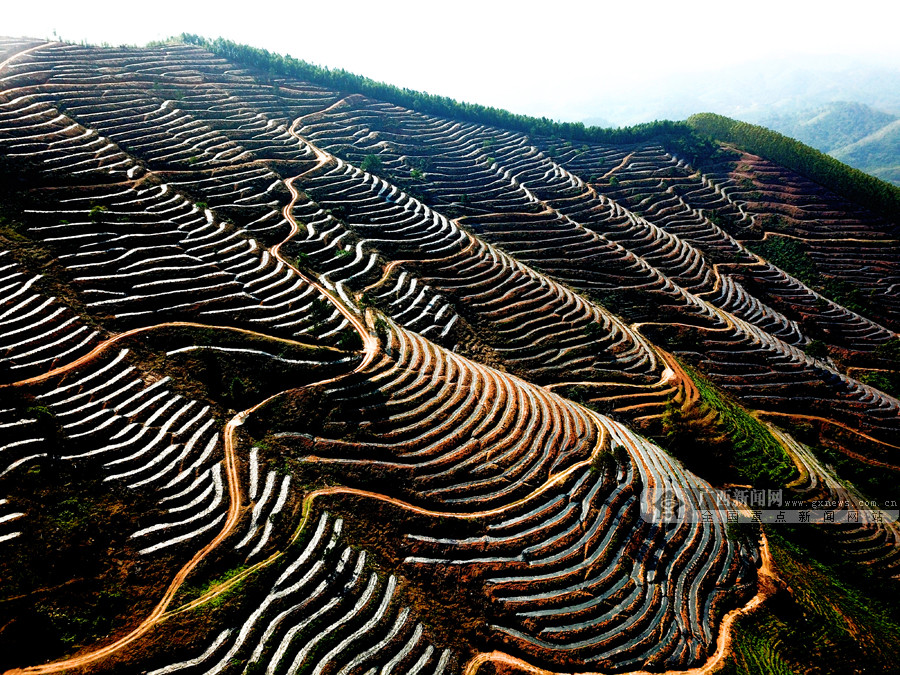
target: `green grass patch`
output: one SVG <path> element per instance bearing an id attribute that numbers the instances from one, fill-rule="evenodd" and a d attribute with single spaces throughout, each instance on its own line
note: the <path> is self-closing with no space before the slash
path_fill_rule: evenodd
<path id="1" fill-rule="evenodd" d="M 804 245 L 795 239 L 773 236 L 763 241 L 746 243 L 748 247 L 771 263 L 779 267 L 809 286 L 821 284 L 822 278 L 808 254 Z"/>
<path id="2" fill-rule="evenodd" d="M 892 371 L 868 371 L 861 374 L 858 379 L 864 383 L 880 390 L 896 398 L 900 396 L 900 371 L 894 370 Z"/>
<path id="3" fill-rule="evenodd" d="M 773 236 L 764 241 L 747 242 L 747 247 L 768 261 L 795 277 L 827 298 L 856 313 L 871 317 L 878 317 L 879 313 L 872 305 L 873 299 L 859 287 L 835 277 L 822 274 L 817 268 L 809 254 L 805 245 L 797 240 L 783 237 Z"/>
<path id="4" fill-rule="evenodd" d="M 691 469 L 708 479 L 722 482 L 738 480 L 757 486 L 782 486 L 796 475 L 796 469 L 782 446 L 761 422 L 750 415 L 743 407 L 717 388 L 700 373 L 686 364 L 681 364 L 701 394 L 699 402 L 685 410 L 672 401 L 667 408 L 662 421 L 662 444 Z"/>
<path id="5" fill-rule="evenodd" d="M 809 446 L 815 456 L 826 465 L 830 466 L 841 480 L 849 481 L 867 497 L 874 499 L 883 504 L 891 501 L 896 503 L 898 499 L 900 476 L 897 471 L 864 463 L 847 455 L 839 450 L 820 444 L 813 444 Z"/>
<path id="6" fill-rule="evenodd" d="M 204 595 L 216 587 L 224 583 L 246 571 L 252 565 L 245 563 L 229 569 L 223 573 L 216 577 L 199 584 L 184 584 L 179 591 L 173 604 L 173 608 L 188 603 Z M 245 580 L 242 580 L 234 586 L 211 601 L 210 606 L 217 606 L 226 600 L 229 595 L 235 592 Z"/>
<path id="7" fill-rule="evenodd" d="M 720 673 L 738 674 L 811 672 L 836 675 L 848 673 L 900 673 L 900 606 L 897 581 L 876 578 L 865 565 L 843 562 L 841 553 L 830 548 L 820 528 L 807 525 L 767 527 L 767 536 L 778 574 L 784 585 L 754 612 L 737 620 L 734 625 L 732 652 Z"/>
<path id="8" fill-rule="evenodd" d="M 733 624 L 732 645 L 732 653 L 725 667 L 718 673 L 731 675 L 739 673 L 749 675 L 794 675 L 795 671 L 782 657 L 772 640 L 772 636 L 776 635 L 780 626 L 773 617 L 767 617 L 765 621 L 752 626 L 749 621 L 738 621 Z"/>

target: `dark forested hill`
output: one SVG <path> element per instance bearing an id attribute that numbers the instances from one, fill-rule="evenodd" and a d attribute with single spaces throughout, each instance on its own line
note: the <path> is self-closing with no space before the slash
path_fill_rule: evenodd
<path id="1" fill-rule="evenodd" d="M 714 116 L 610 131 L 553 123 L 395 88 L 239 45 L 189 37 L 146 48 L 103 48 L 0 38 L 0 499 L 0 666 L 18 673 L 384 673 L 617 672 L 707 669 L 728 672 L 848 672 L 900 668 L 896 491 L 900 437 L 900 272 L 896 190 L 786 138 Z"/>

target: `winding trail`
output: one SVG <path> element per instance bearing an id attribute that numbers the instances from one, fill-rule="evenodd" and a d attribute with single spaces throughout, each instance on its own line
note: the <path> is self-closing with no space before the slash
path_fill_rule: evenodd
<path id="1" fill-rule="evenodd" d="M 431 517 L 452 518 L 463 520 L 474 520 L 499 514 L 516 507 L 540 495 L 565 479 L 573 473 L 591 464 L 595 457 L 607 447 L 608 433 L 605 427 L 593 412 L 587 410 L 597 423 L 601 433 L 589 458 L 573 465 L 567 469 L 549 477 L 543 484 L 524 497 L 505 505 L 488 510 L 472 512 L 453 512 L 428 509 L 384 494 L 362 489 L 340 486 L 323 488 L 312 491 L 304 497 L 301 510 L 301 521 L 284 550 L 273 553 L 269 558 L 259 562 L 211 589 L 205 594 L 187 604 L 169 612 L 168 617 L 200 606 L 232 588 L 253 573 L 277 560 L 303 533 L 310 520 L 313 503 L 317 498 L 335 495 L 349 495 L 369 498 L 396 506 L 410 512 Z"/>
<path id="2" fill-rule="evenodd" d="M 249 414 L 269 401 L 273 396 L 251 408 L 237 414 L 227 424 L 224 431 L 225 446 L 226 472 L 230 502 L 225 523 L 214 539 L 194 554 L 190 561 L 182 567 L 172 580 L 158 603 L 146 618 L 126 635 L 111 643 L 88 653 L 68 659 L 41 665 L 5 671 L 7 675 L 53 673 L 82 667 L 96 662 L 112 655 L 141 638 L 160 621 L 175 595 L 190 573 L 216 548 L 231 534 L 241 515 L 241 499 L 234 441 L 236 427 L 241 426 Z"/>
<path id="3" fill-rule="evenodd" d="M 744 606 L 733 609 L 724 616 L 719 626 L 715 651 L 702 666 L 689 669 L 658 671 L 651 672 L 644 670 L 623 672 L 617 675 L 706 675 L 719 669 L 730 652 L 732 636 L 731 628 L 735 620 L 742 615 L 750 612 L 771 595 L 777 576 L 774 570 L 772 557 L 765 534 L 761 532 L 762 544 L 760 551 L 761 564 L 758 571 L 759 579 L 757 584 L 758 592 Z M 500 651 L 477 653 L 467 664 L 462 675 L 475 675 L 481 666 L 489 662 L 499 663 L 535 675 L 606 675 L 601 671 L 585 671 L 576 674 L 572 671 L 552 671 L 535 666 L 522 659 Z M 630 439 L 626 437 L 625 441 L 636 451 Z M 747 507 L 739 505 L 742 511 L 750 513 Z"/>
<path id="4" fill-rule="evenodd" d="M 380 351 L 380 347 L 377 337 L 369 331 L 367 327 L 360 318 L 345 306 L 343 302 L 317 281 L 307 276 L 282 256 L 280 249 L 296 235 L 299 230 L 299 226 L 292 213 L 300 194 L 294 184 L 296 180 L 314 171 L 318 170 L 329 162 L 334 161 L 333 157 L 299 135 L 296 130 L 297 125 L 304 118 L 300 117 L 293 122 L 289 129 L 290 135 L 296 139 L 299 144 L 304 144 L 310 147 L 317 156 L 317 165 L 305 171 L 284 181 L 291 195 L 291 202 L 282 209 L 283 216 L 291 225 L 291 230 L 283 241 L 271 247 L 270 252 L 276 259 L 285 264 L 308 283 L 316 288 L 319 292 L 328 297 L 345 318 L 353 325 L 363 342 L 365 356 L 363 360 L 353 372 L 357 372 L 367 367 Z"/>
<path id="5" fill-rule="evenodd" d="M 752 262 L 728 262 L 716 263 L 712 265 L 712 269 L 715 279 L 714 284 L 712 289 L 708 291 L 703 291 L 694 293 L 695 297 L 700 297 L 713 294 L 720 290 L 722 282 L 722 276 L 719 270 L 720 267 L 735 267 L 739 269 L 756 266 L 764 266 L 768 264 L 765 260 L 750 251 L 747 251 L 756 259 Z"/>
<path id="6" fill-rule="evenodd" d="M 736 608 L 726 614 L 720 625 L 715 651 L 702 666 L 684 670 L 648 671 L 644 670 L 623 672 L 617 675 L 706 675 L 719 669 L 730 653 L 732 636 L 731 627 L 735 620 L 741 616 L 750 612 L 764 601 L 771 594 L 770 583 L 760 584 L 760 591 L 742 607 Z M 580 673 L 553 671 L 541 668 L 504 652 L 494 651 L 479 653 L 467 663 L 462 675 L 475 675 L 481 666 L 489 662 L 503 664 L 534 675 L 604 675 L 603 671 L 584 671 Z M 760 576 L 771 582 L 777 579 L 772 566 L 772 560 L 766 536 L 762 535 L 763 540 L 761 551 L 762 564 L 759 570 Z"/>
<path id="7" fill-rule="evenodd" d="M 838 427 L 865 440 L 896 450 L 900 450 L 900 446 L 878 439 L 838 421 L 818 416 L 784 412 L 780 412 L 757 409 L 748 409 L 752 415 L 758 417 L 773 416 L 814 420 Z M 637 333 L 646 338 L 642 331 L 642 327 L 647 325 L 670 326 L 680 326 L 710 333 L 730 331 L 737 328 L 731 319 L 728 312 L 721 313 L 715 308 L 717 314 L 726 322 L 726 326 L 719 328 L 692 325 L 676 322 L 671 323 L 650 321 L 633 323 L 629 326 Z M 893 464 L 872 459 L 841 447 L 841 452 L 853 458 L 874 466 L 878 466 L 900 471 L 900 465 Z"/>
<path id="8" fill-rule="evenodd" d="M 595 387 L 612 386 L 619 389 L 649 390 L 644 393 L 636 396 L 656 396 L 661 392 L 652 388 L 670 385 L 671 389 L 665 391 L 676 391 L 669 400 L 675 401 L 680 393 L 683 398 L 680 405 L 681 409 L 685 410 L 699 400 L 699 393 L 693 382 L 672 354 L 654 345 L 652 347 L 660 359 L 666 366 L 657 382 L 650 384 L 616 383 L 591 381 L 567 381 L 547 384 L 542 387 L 549 391 L 571 386 L 580 386 Z M 655 408 L 659 406 L 658 402 L 636 403 L 615 409 L 616 412 L 628 411 L 632 412 L 644 408 Z M 594 401 L 602 401 L 615 400 L 623 396 L 619 392 L 612 395 L 590 399 Z M 664 413 L 656 413 L 633 418 L 634 421 L 655 419 L 661 417 Z"/>
<path id="9" fill-rule="evenodd" d="M 312 344 L 286 338 L 278 337 L 243 328 L 177 321 L 140 327 L 116 334 L 98 344 L 94 349 L 76 360 L 37 376 L 26 379 L 0 385 L 0 389 L 41 383 L 56 376 L 73 370 L 93 360 L 116 343 L 133 336 L 161 329 L 175 327 L 186 327 L 217 330 L 231 331 L 297 346 L 308 347 L 318 346 Z"/>
<path id="10" fill-rule="evenodd" d="M 634 157 L 634 151 L 625 156 L 618 165 L 614 167 L 610 170 L 600 177 L 600 180 L 606 179 L 612 176 L 616 172 L 621 169 L 625 167 L 629 161 Z"/>
<path id="11" fill-rule="evenodd" d="M 8 670 L 5 675 L 44 675 L 84 667 L 113 655 L 141 638 L 163 619 L 174 597 L 186 579 L 209 554 L 231 535 L 241 516 L 240 476 L 238 471 L 235 444 L 236 431 L 252 413 L 284 392 L 279 392 L 252 407 L 238 413 L 226 424 L 223 435 L 227 482 L 230 501 L 226 521 L 216 537 L 200 550 L 182 567 L 169 584 L 161 599 L 147 617 L 127 634 L 111 643 L 81 655 L 46 664 Z M 284 240 L 269 249 L 272 256 L 286 265 L 330 300 L 360 335 L 364 348 L 364 357 L 352 373 L 358 372 L 368 366 L 381 349 L 376 336 L 370 333 L 361 319 L 317 282 L 299 271 L 280 254 L 280 249 L 295 236 L 300 227 L 291 213 L 299 197 L 299 192 L 292 183 L 309 171 L 284 181 L 293 198 L 281 212 L 291 225 L 291 230 Z M 187 322 L 177 322 L 133 329 L 109 338 L 88 354 L 73 362 L 43 375 L 6 386 L 16 386 L 38 382 L 73 369 L 95 358 L 116 342 L 131 336 L 166 326 L 188 326 L 208 328 L 222 328 Z M 332 160 L 330 156 L 310 144 L 320 162 L 312 171 Z M 347 376 L 350 372 L 306 386 L 322 385 Z M 243 329 L 228 329 L 269 338 L 270 336 Z M 295 132 L 296 121 L 291 127 L 291 132 L 300 142 L 304 142 Z"/>
<path id="12" fill-rule="evenodd" d="M 849 242 L 870 244 L 895 245 L 898 243 L 898 239 L 868 239 L 847 237 L 845 238 L 835 238 L 837 237 L 826 238 L 806 237 L 768 230 L 764 232 L 761 240 L 739 240 L 739 243 L 764 241 L 770 237 L 776 237 L 787 238 L 802 241 L 806 243 L 816 243 L 820 242 L 837 243 L 844 243 Z"/>
<path id="13" fill-rule="evenodd" d="M 585 408 L 602 432 L 590 457 L 549 478 L 545 483 L 527 496 L 507 505 L 484 511 L 463 513 L 438 511 L 414 505 L 399 499 L 371 491 L 339 486 L 319 489 L 307 494 L 303 500 L 301 521 L 286 548 L 211 589 L 206 594 L 164 615 L 162 619 L 198 608 L 241 583 L 252 574 L 275 561 L 285 554 L 285 550 L 297 541 L 311 521 L 313 503 L 317 498 L 338 495 L 348 495 L 370 498 L 399 507 L 410 512 L 428 516 L 471 520 L 499 514 L 541 494 L 564 479 L 573 472 L 590 464 L 607 445 L 608 432 L 599 415 Z M 777 578 L 773 568 L 772 559 L 766 537 L 762 533 L 761 564 L 758 572 L 763 583 L 758 583 L 758 593 L 743 606 L 733 609 L 724 616 L 719 627 L 715 651 L 703 666 L 685 670 L 668 670 L 661 674 L 644 671 L 630 671 L 619 675 L 705 675 L 718 669 L 730 652 L 732 635 L 731 626 L 738 617 L 751 611 L 769 597 L 773 583 Z M 481 666 L 489 662 L 503 664 L 534 675 L 575 675 L 543 669 L 524 660 L 499 651 L 477 653 L 466 665 L 463 675 L 475 675 Z M 633 453 L 638 451 L 627 436 L 625 440 Z M 585 671 L 582 675 L 605 675 L 599 671 Z"/>
<path id="14" fill-rule="evenodd" d="M 278 560 L 305 531 L 310 521 L 315 499 L 336 495 L 349 495 L 377 500 L 411 512 L 431 517 L 445 517 L 472 520 L 498 514 L 515 507 L 549 490 L 575 472 L 589 465 L 609 445 L 609 431 L 600 416 L 585 408 L 601 432 L 590 457 L 550 477 L 527 496 L 509 504 L 484 511 L 459 513 L 430 510 L 380 493 L 348 487 L 329 487 L 312 491 L 304 496 L 299 524 L 287 546 L 188 603 L 174 609 L 170 607 L 183 583 L 205 558 L 232 534 L 242 515 L 240 483 L 235 445 L 237 430 L 251 414 L 285 392 L 279 392 L 232 417 L 224 428 L 224 450 L 230 503 L 225 523 L 214 539 L 196 553 L 177 573 L 152 611 L 131 631 L 111 643 L 75 657 L 46 664 L 7 671 L 6 675 L 44 675 L 88 666 L 113 655 L 142 638 L 152 629 L 167 618 L 202 606 L 243 581 L 250 575 Z M 289 133 L 302 145 L 309 146 L 318 160 L 313 168 L 283 181 L 292 196 L 281 212 L 292 227 L 283 240 L 269 249 L 271 255 L 328 298 L 359 335 L 363 345 L 363 358 L 353 371 L 304 386 L 320 386 L 361 371 L 371 364 L 381 350 L 379 340 L 368 328 L 371 309 L 359 316 L 331 292 L 299 270 L 281 255 L 281 249 L 296 236 L 299 226 L 292 212 L 301 195 L 294 182 L 336 160 L 333 156 L 323 151 L 296 132 L 302 117 L 291 123 Z M 191 327 L 229 330 L 271 339 L 280 339 L 250 330 L 187 322 L 172 322 L 133 329 L 110 337 L 86 355 L 66 365 L 39 376 L 0 387 L 18 386 L 37 383 L 74 369 L 96 358 L 114 344 L 129 337 L 165 327 Z M 736 617 L 751 610 L 768 596 L 767 584 L 762 584 L 758 593 L 743 607 L 734 609 L 725 616 L 720 624 L 716 651 L 701 668 L 666 672 L 684 675 L 706 674 L 720 665 L 730 646 L 732 624 Z M 505 664 L 536 675 L 557 675 L 502 652 L 495 651 L 476 654 L 467 664 L 464 675 L 474 675 L 485 662 Z M 683 382 L 691 382 L 669 354 L 667 366 L 661 377 L 661 382 L 679 379 Z M 761 576 L 773 577 L 768 542 L 763 538 Z M 11 57 L 0 65 L 0 70 L 14 58 L 45 45 L 39 45 Z M 630 155 L 603 177 L 609 177 L 631 159 Z M 377 286 L 383 282 L 400 260 L 389 265 Z M 474 246 L 476 238 L 469 236 L 469 247 Z M 637 451 L 629 439 L 632 455 Z M 283 340 L 290 343 L 306 345 L 292 340 Z M 343 99 L 332 106 L 343 104 Z"/>
<path id="15" fill-rule="evenodd" d="M 413 266 L 417 264 L 443 261 L 447 258 L 435 258 L 431 259 L 417 259 L 395 260 L 385 266 L 382 276 L 379 280 L 363 289 L 358 295 L 360 295 L 383 285 L 387 280 L 392 272 L 397 266 L 405 264 Z M 478 240 L 469 233 L 462 229 L 461 222 L 466 216 L 454 219 L 453 218 L 450 222 L 456 225 L 465 233 L 470 243 L 454 255 L 466 255 L 477 244 Z"/>

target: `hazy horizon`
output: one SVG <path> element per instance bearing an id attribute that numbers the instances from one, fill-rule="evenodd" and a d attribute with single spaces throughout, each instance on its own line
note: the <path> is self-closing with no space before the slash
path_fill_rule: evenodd
<path id="1" fill-rule="evenodd" d="M 900 74 L 900 46 L 895 39 L 892 3 L 880 1 L 856 2 L 852 13 L 835 5 L 762 1 L 751 9 L 703 0 L 684 7 L 655 1 L 605 7 L 597 3 L 571 3 L 552 13 L 533 3 L 478 3 L 467 0 L 448 7 L 427 7 L 408 1 L 379 4 L 346 2 L 338 6 L 293 6 L 281 1 L 270 2 L 248 21 L 249 13 L 206 3 L 188 3 L 158 0 L 135 21 L 124 17 L 120 4 L 104 1 L 73 4 L 52 0 L 37 7 L 18 5 L 6 10 L 1 34 L 116 44 L 142 44 L 187 32 L 212 38 L 221 37 L 286 54 L 329 68 L 341 68 L 392 84 L 522 113 L 569 121 L 597 118 L 612 124 L 630 124 L 657 116 L 677 117 L 706 108 L 731 113 L 736 106 L 725 101 L 729 94 L 768 105 L 785 97 L 754 73 L 811 68 L 824 74 L 846 62 Z M 749 73 L 737 92 L 717 92 L 718 83 L 744 70 Z M 890 105 L 900 106 L 900 87 L 890 87 Z M 844 80 L 860 79 L 852 72 Z"/>

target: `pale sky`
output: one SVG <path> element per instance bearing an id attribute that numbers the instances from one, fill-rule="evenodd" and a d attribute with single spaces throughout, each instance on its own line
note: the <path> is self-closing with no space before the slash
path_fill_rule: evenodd
<path id="1" fill-rule="evenodd" d="M 591 117 L 590 101 L 603 97 L 626 96 L 675 76 L 718 69 L 764 58 L 832 54 L 875 59 L 900 69 L 900 4 L 895 0 L 857 0 L 837 3 L 826 0 L 698 0 L 692 1 L 607 0 L 552 2 L 465 0 L 445 4 L 432 1 L 272 0 L 234 3 L 226 1 L 156 0 L 140 3 L 98 0 L 4 0 L 0 35 L 50 37 L 54 31 L 65 40 L 138 44 L 190 31 L 211 38 L 220 36 L 331 67 L 339 67 L 389 83 L 529 114 L 564 119 Z"/>

